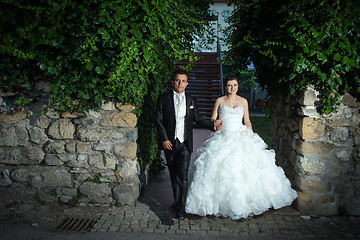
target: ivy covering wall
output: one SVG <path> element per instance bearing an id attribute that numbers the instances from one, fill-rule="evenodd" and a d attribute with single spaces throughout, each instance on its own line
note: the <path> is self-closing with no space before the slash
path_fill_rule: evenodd
<path id="1" fill-rule="evenodd" d="M 194 37 L 200 35 L 206 23 L 202 21 L 207 13 L 210 1 L 194 0 L 134 0 L 128 1 L 116 0 L 87 0 L 83 1 L 67 0 L 63 1 L 43 0 L 34 1 L 16 0 L 3 0 L 0 4 L 0 58 L 0 87 L 2 92 L 12 92 L 18 94 L 17 104 L 25 104 L 32 100 L 26 95 L 36 82 L 44 79 L 50 82 L 51 92 L 50 107 L 60 111 L 83 111 L 89 109 L 98 109 L 105 100 L 135 105 L 139 121 L 138 125 L 139 131 L 140 159 L 154 165 L 158 155 L 153 126 L 153 114 L 157 97 L 164 89 L 174 66 L 175 60 L 185 56 L 191 58 L 191 48 Z"/>
<path id="2" fill-rule="evenodd" d="M 307 85 L 313 85 L 321 94 L 321 99 L 317 106 L 320 113 L 330 113 L 336 110 L 339 93 L 346 91 L 359 99 L 360 95 L 360 46 L 359 42 L 360 36 L 360 5 L 350 0 L 320 0 L 287 1 L 275 0 L 271 1 L 265 0 L 229 0 L 236 5 L 236 9 L 230 21 L 231 26 L 228 30 L 231 48 L 228 54 L 228 59 L 237 69 L 245 69 L 251 62 L 255 65 L 257 79 L 262 85 L 267 87 L 270 94 L 280 90 L 292 93 L 303 90 Z"/>

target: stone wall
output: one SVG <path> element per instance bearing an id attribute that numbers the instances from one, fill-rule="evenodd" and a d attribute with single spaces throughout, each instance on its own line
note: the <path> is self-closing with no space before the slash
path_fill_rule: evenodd
<path id="1" fill-rule="evenodd" d="M 295 203 L 301 214 L 318 215 L 328 215 L 345 214 L 360 215 L 360 116 L 359 112 L 360 103 L 350 95 L 346 94 L 341 97 L 338 112 L 326 117 L 320 117 L 315 108 L 319 93 L 310 87 L 295 96 L 272 96 L 272 143 L 277 155 L 277 162 L 284 170 L 298 192 L 299 196 Z"/>
<path id="2" fill-rule="evenodd" d="M 22 109 L 16 109 L 6 106 L 6 100 L 12 96 L 3 94 L 0 98 L 1 109 L 0 120 L 0 202 L 36 201 L 74 203 L 74 202 L 100 204 L 133 204 L 138 198 L 140 191 L 139 173 L 140 169 L 137 157 L 137 118 L 132 112 L 133 106 L 110 103 L 104 104 L 99 111 L 88 111 L 85 115 L 65 113 L 60 115 L 54 111 L 49 110 L 43 114 L 39 114 L 40 107 L 34 104 Z"/>

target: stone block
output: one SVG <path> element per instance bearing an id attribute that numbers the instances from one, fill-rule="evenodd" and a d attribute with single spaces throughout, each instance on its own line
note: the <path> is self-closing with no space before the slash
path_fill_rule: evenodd
<path id="1" fill-rule="evenodd" d="M 49 110 L 45 112 L 45 116 L 46 116 L 51 119 L 56 119 L 60 117 L 60 114 L 56 111 L 52 109 L 49 109 Z"/>
<path id="2" fill-rule="evenodd" d="M 61 161 L 60 156 L 56 154 L 46 154 L 45 157 L 45 163 L 50 166 L 57 166 L 65 164 L 63 163 L 65 162 Z"/>
<path id="3" fill-rule="evenodd" d="M 348 119 L 352 117 L 353 116 L 352 109 L 349 108 L 345 108 L 344 113 L 345 111 L 345 118 Z"/>
<path id="4" fill-rule="evenodd" d="M 36 164 L 34 165 L 39 164 L 43 161 L 45 154 L 42 149 L 42 146 L 36 145 L 29 145 L 25 147 L 0 147 L 0 163 L 15 165 L 20 164 L 31 164 L 29 165 Z"/>
<path id="5" fill-rule="evenodd" d="M 338 195 L 340 199 L 346 199 L 350 198 L 354 196 L 354 187 L 355 187 L 353 183 L 351 182 L 337 182 L 335 186 L 335 191 Z"/>
<path id="6" fill-rule="evenodd" d="M 12 172 L 11 175 L 12 179 L 17 182 L 28 185 L 37 189 L 59 187 L 72 187 L 71 175 L 65 167 L 55 166 L 57 167 L 49 166 L 30 166 L 28 167 L 19 167 Z"/>
<path id="7" fill-rule="evenodd" d="M 122 111 L 128 112 L 132 112 L 135 108 L 134 106 L 130 105 L 124 105 L 121 103 L 117 103 L 116 106 L 116 108 Z"/>
<path id="8" fill-rule="evenodd" d="M 299 165 L 301 170 L 305 172 L 306 174 L 311 175 L 326 175 L 327 173 L 327 166 L 325 161 L 321 161 L 320 159 L 305 157 L 300 157 L 300 163 Z"/>
<path id="9" fill-rule="evenodd" d="M 84 182 L 79 188 L 80 193 L 84 195 L 85 197 L 91 201 L 95 201 L 95 203 L 108 203 L 112 201 L 112 200 L 111 193 L 112 195 L 111 189 L 108 184 L 109 183 L 99 183 L 101 184 L 89 182 Z"/>
<path id="10" fill-rule="evenodd" d="M 299 127 L 300 136 L 304 139 L 317 139 L 323 137 L 325 134 L 325 125 L 324 125 L 322 120 L 320 119 L 313 118 L 309 117 L 304 117 L 304 118 L 300 120 Z"/>
<path id="11" fill-rule="evenodd" d="M 326 194 L 316 197 L 316 203 L 322 205 L 322 204 L 331 203 L 335 202 L 335 197 L 333 195 L 329 194 Z"/>
<path id="12" fill-rule="evenodd" d="M 102 118 L 101 117 L 102 115 L 99 111 L 89 110 L 86 115 L 90 116 L 96 119 Z"/>
<path id="13" fill-rule="evenodd" d="M 116 172 L 114 172 L 114 168 L 110 168 L 110 167 L 107 169 L 99 170 L 100 174 L 101 172 L 101 177 L 104 182 L 115 183 L 117 183 L 121 181 L 121 180 L 116 174 Z M 138 180 L 133 180 L 136 181 Z M 113 185 L 112 183 L 111 185 Z"/>
<path id="14" fill-rule="evenodd" d="M 103 143 L 104 142 L 100 143 L 95 143 L 93 148 L 95 149 L 93 150 L 99 151 L 110 152 L 112 148 L 112 144 L 111 142 L 107 143 Z"/>
<path id="15" fill-rule="evenodd" d="M 12 182 L 9 171 L 8 169 L 4 169 L 1 173 L 0 171 L 0 187 L 7 187 L 11 185 L 12 183 Z"/>
<path id="16" fill-rule="evenodd" d="M 137 123 L 137 118 L 135 114 L 131 113 L 123 112 L 118 112 L 120 113 L 111 114 L 104 116 L 100 124 L 102 126 L 121 127 L 135 127 Z"/>
<path id="17" fill-rule="evenodd" d="M 313 195 L 309 193 L 297 192 L 298 194 L 298 200 L 299 200 L 307 202 L 312 202 L 313 198 Z"/>
<path id="18" fill-rule="evenodd" d="M 88 152 L 92 150 L 92 148 L 91 144 L 87 143 L 83 143 L 79 142 L 76 144 L 76 148 L 78 152 Z"/>
<path id="19" fill-rule="evenodd" d="M 314 212 L 314 206 L 312 202 L 310 201 L 305 201 L 298 198 L 298 199 L 295 200 L 295 205 L 298 211 L 301 215 L 312 215 Z"/>
<path id="20" fill-rule="evenodd" d="M 47 146 L 46 144 L 45 149 L 47 153 L 58 154 L 65 153 L 65 143 L 62 141 L 51 141 Z"/>
<path id="21" fill-rule="evenodd" d="M 327 120 L 327 126 L 332 127 L 341 127 L 350 126 L 350 124 L 349 120 L 348 120 L 344 118 L 332 118 Z"/>
<path id="22" fill-rule="evenodd" d="M 63 112 L 61 115 L 62 118 L 71 119 L 79 118 L 83 116 L 83 114 L 78 112 L 71 112 L 73 113 L 67 112 Z"/>
<path id="23" fill-rule="evenodd" d="M 138 183 L 123 183 L 118 186 L 114 187 L 112 191 L 113 192 L 113 196 L 117 203 L 119 203 L 121 205 L 134 205 L 140 194 L 140 188 Z"/>
<path id="24" fill-rule="evenodd" d="M 360 102 L 357 101 L 357 99 L 349 94 L 346 93 L 343 97 L 342 99 L 342 103 L 346 106 L 352 107 L 355 108 L 360 108 Z"/>
<path id="25" fill-rule="evenodd" d="M 122 162 L 121 162 L 118 167 L 118 173 L 121 178 L 126 181 L 133 181 L 133 180 L 138 178 L 139 172 L 139 168 L 140 170 L 139 164 L 137 160 L 130 160 Z"/>
<path id="26" fill-rule="evenodd" d="M 354 173 L 359 176 L 360 174 L 360 162 L 358 162 L 355 167 L 355 169 Z"/>
<path id="27" fill-rule="evenodd" d="M 77 194 L 77 189 L 73 188 L 61 188 L 60 192 L 63 194 L 67 195 L 74 196 Z"/>
<path id="28" fill-rule="evenodd" d="M 326 216 L 337 215 L 338 213 L 338 208 L 336 204 L 334 203 L 327 203 L 329 204 L 317 205 L 315 210 L 316 211 L 314 211 L 317 216 Z"/>
<path id="29" fill-rule="evenodd" d="M 300 149 L 299 153 L 303 155 L 308 154 L 326 154 L 330 152 L 334 146 L 332 143 L 323 141 L 305 141 L 301 141 L 299 148 L 301 148 Z"/>
<path id="30" fill-rule="evenodd" d="M 311 88 L 307 88 L 303 93 L 304 94 L 300 94 L 298 98 L 298 102 L 302 105 L 309 106 L 314 106 L 315 104 L 316 99 L 317 101 L 317 96 L 315 90 Z"/>
<path id="31" fill-rule="evenodd" d="M 127 136 L 128 140 L 133 141 L 131 142 L 136 142 L 138 138 L 138 129 L 136 128 L 129 128 L 128 130 L 127 128 L 126 138 Z"/>
<path id="32" fill-rule="evenodd" d="M 353 113 L 353 115 L 351 119 L 350 118 L 351 122 L 351 126 L 360 126 L 360 111 L 359 113 L 358 109 L 355 109 Z"/>
<path id="33" fill-rule="evenodd" d="M 73 123 L 70 120 L 66 119 L 57 119 L 59 120 L 55 120 L 50 126 L 48 132 L 49 135 L 55 139 L 74 139 L 75 127 Z"/>
<path id="34" fill-rule="evenodd" d="M 351 149 L 334 149 L 335 154 L 337 158 L 338 158 L 342 161 L 347 162 L 345 161 L 350 161 L 351 159 Z"/>
<path id="35" fill-rule="evenodd" d="M 50 119 L 44 115 L 40 115 L 35 121 L 34 126 L 36 127 L 40 127 L 38 128 L 44 129 L 48 127 L 51 121 L 51 119 Z"/>
<path id="36" fill-rule="evenodd" d="M 78 154 L 76 159 L 68 161 L 67 163 L 66 161 L 66 166 L 73 168 L 86 168 L 88 167 L 87 158 L 88 160 L 88 155 L 84 154 Z"/>
<path id="37" fill-rule="evenodd" d="M 38 127 L 34 127 L 29 130 L 30 140 L 32 142 L 41 145 L 45 144 L 48 140 L 48 138 L 45 132 L 45 130 Z"/>
<path id="38" fill-rule="evenodd" d="M 327 192 L 331 190 L 331 184 L 330 182 L 322 181 L 307 179 L 301 179 L 300 182 L 300 187 L 299 185 L 300 190 L 310 192 L 312 191 Z"/>
<path id="39" fill-rule="evenodd" d="M 118 162 L 117 158 L 114 156 L 110 154 L 104 152 L 102 153 L 101 153 L 89 155 L 88 159 L 89 165 L 93 166 L 100 169 L 115 169 L 115 166 Z"/>
<path id="40" fill-rule="evenodd" d="M 126 134 L 124 130 L 120 128 L 101 128 L 97 127 L 79 126 L 77 133 L 77 137 L 80 141 L 85 142 L 95 142 L 106 141 L 104 142 L 110 141 L 124 139 L 125 135 Z"/>
<path id="41" fill-rule="evenodd" d="M 115 110 L 115 104 L 112 102 L 107 102 L 103 101 L 102 104 L 101 109 L 103 110 L 110 111 Z"/>
<path id="42" fill-rule="evenodd" d="M 117 143 L 113 145 L 114 153 L 117 156 L 126 159 L 134 159 L 136 158 L 137 148 L 137 143 L 135 142 L 126 142 L 124 143 Z"/>
<path id="43" fill-rule="evenodd" d="M 75 153 L 75 150 L 76 142 L 67 142 L 65 145 L 65 150 L 70 153 Z"/>
<path id="44" fill-rule="evenodd" d="M 0 130 L 0 146 L 6 146 L 13 147 L 22 146 L 26 146 L 29 142 L 29 136 L 28 132 L 25 128 L 24 126 L 14 125 L 10 125 L 6 126 L 3 126 Z"/>
<path id="45" fill-rule="evenodd" d="M 76 154 L 69 153 L 65 153 L 63 154 L 46 154 L 45 157 L 45 163 L 47 163 L 47 165 L 53 166 L 62 165 L 65 163 L 70 161 L 71 162 L 76 161 L 77 158 Z"/>
<path id="46" fill-rule="evenodd" d="M 330 133 L 330 139 L 333 141 L 344 141 L 348 139 L 349 137 L 349 129 L 346 127 L 332 127 Z"/>
<path id="47" fill-rule="evenodd" d="M 15 184 L 11 185 L 11 191 L 9 191 L 9 188 L 1 187 L 0 188 L 0 202 L 10 203 L 23 201 L 24 202 L 32 202 L 34 201 L 34 197 L 36 193 L 36 189 L 32 188 L 28 186 L 18 185 L 13 185 Z"/>
<path id="48" fill-rule="evenodd" d="M 17 112 L 10 114 L 4 113 L 0 114 L 0 123 L 1 125 L 12 124 L 17 123 L 25 119 L 26 119 L 27 115 L 25 112 Z"/>

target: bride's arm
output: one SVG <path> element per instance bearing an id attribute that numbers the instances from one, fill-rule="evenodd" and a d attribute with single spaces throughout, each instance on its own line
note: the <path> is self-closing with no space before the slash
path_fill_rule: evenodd
<path id="1" fill-rule="evenodd" d="M 211 118 L 211 122 L 215 123 L 214 124 L 214 130 L 217 131 L 221 129 L 222 127 L 222 121 L 218 119 L 219 115 L 218 112 L 219 106 L 220 106 L 222 101 L 220 100 L 222 99 L 218 98 L 215 103 L 214 106 Z"/>
<path id="2" fill-rule="evenodd" d="M 218 109 L 220 105 L 221 100 L 219 99 L 221 98 L 217 98 L 214 105 L 212 114 L 211 118 L 211 122 L 215 122 L 218 118 Z"/>
<path id="3" fill-rule="evenodd" d="M 244 101 L 244 123 L 248 128 L 252 129 L 252 124 L 250 120 L 249 113 L 248 102 L 245 98 Z"/>

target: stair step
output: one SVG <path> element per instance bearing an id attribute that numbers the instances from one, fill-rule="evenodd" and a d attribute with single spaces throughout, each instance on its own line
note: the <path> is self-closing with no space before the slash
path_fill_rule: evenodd
<path id="1" fill-rule="evenodd" d="M 221 96 L 221 83 L 220 64 L 218 61 L 218 53 L 214 52 L 207 53 L 194 53 L 200 59 L 192 64 L 191 68 L 188 72 L 188 80 L 189 84 L 187 88 L 186 87 L 186 92 L 192 96 L 197 99 L 198 109 L 200 114 L 206 118 L 210 119 L 212 112 L 214 103 L 219 96 Z M 189 61 L 185 60 L 178 63 L 177 62 L 177 66 L 185 66 L 189 64 Z M 171 84 L 169 84 L 169 89 L 171 89 Z"/>

